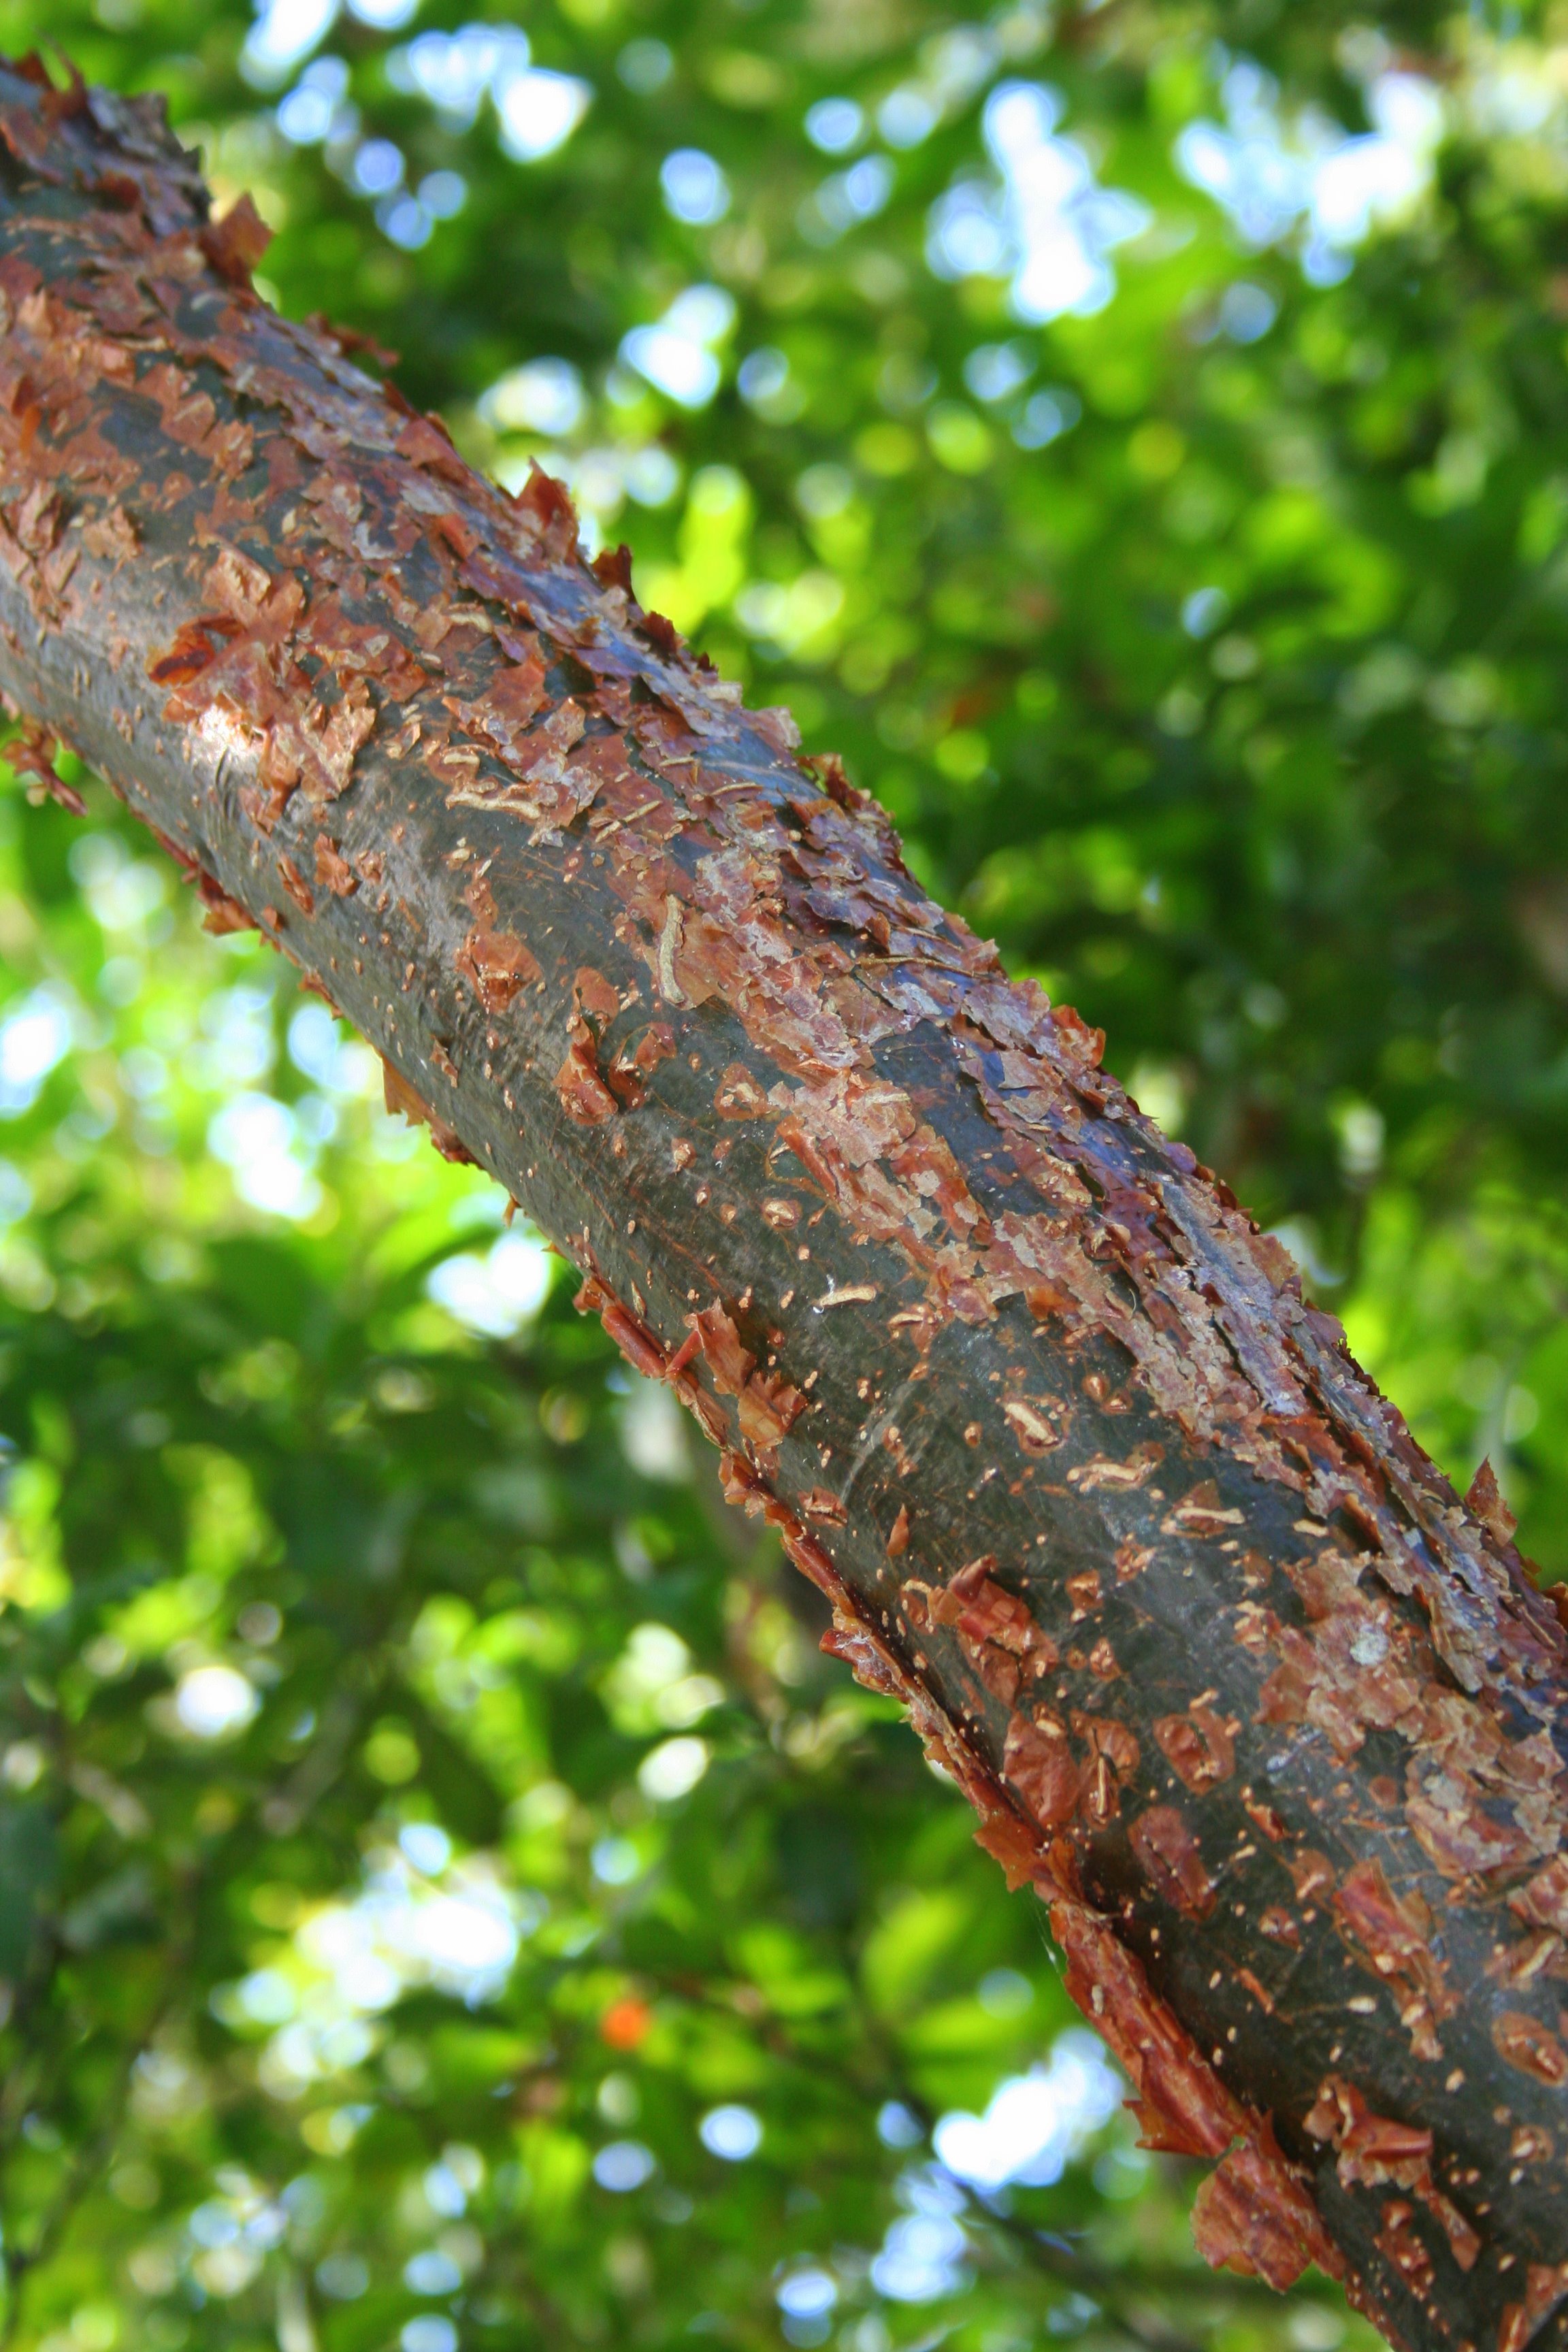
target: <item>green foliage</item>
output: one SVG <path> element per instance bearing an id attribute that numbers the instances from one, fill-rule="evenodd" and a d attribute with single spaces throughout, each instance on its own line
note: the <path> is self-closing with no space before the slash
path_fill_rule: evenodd
<path id="1" fill-rule="evenodd" d="M 400 348 L 399 383 L 513 488 L 536 458 L 574 484 L 590 545 L 627 538 L 641 593 L 888 802 L 923 877 L 1110 1034 L 1115 1066 L 1285 1239 L 1440 1460 L 1463 1479 L 1488 1452 L 1550 1573 L 1567 1570 L 1563 1181 L 1568 1142 L 1568 712 L 1561 656 L 1568 573 L 1568 318 L 1559 226 L 1568 162 L 1562 12 L 1386 8 L 1383 34 L 1325 0 L 958 12 L 908 0 L 566 0 L 516 5 L 383 0 L 250 11 L 228 0 L 0 0 L 0 42 L 60 41 L 93 79 L 163 89 L 225 202 L 247 188 L 276 229 L 263 290 Z M 1016 2352 L 1047 2336 L 1331 2352 L 1348 2325 L 1318 2282 L 1285 2304 L 1194 2265 L 1183 2167 L 1139 2157 L 1120 2117 L 1085 2128 L 1055 2182 L 970 2192 L 932 2166 L 928 2132 L 1038 2062 L 1087 2076 L 1031 1897 L 1009 1897 L 904 1728 L 816 1653 L 813 1596 L 722 1507 L 652 1393 L 630 1382 L 486 1191 L 379 1110 L 375 1065 L 254 945 L 202 936 L 166 867 L 89 779 L 88 825 L 0 795 L 0 1423 L 7 1436 L 0 1635 L 0 2192 L 11 2343 L 57 2352 L 276 2345 L 284 2352 L 686 2341 Z M 1289 146 L 1310 105 L 1406 176 L 1338 246 L 1287 205 L 1249 241 L 1193 179 L 1194 125 Z M 1036 299 L 1005 209 L 998 91 L 1023 83 L 1012 152 L 1079 184 Z M 1045 317 L 1075 267 L 1088 297 Z"/>
<path id="2" fill-rule="evenodd" d="M 998 2080 L 1056 2049 L 1081 2053 L 1031 1899 L 1006 1897 L 960 1800 L 931 1777 L 897 1715 L 816 1653 L 817 1598 L 728 1514 L 658 1390 L 631 1381 L 524 1234 L 497 1235 L 499 1202 L 366 1099 L 367 1063 L 252 945 L 212 947 L 112 820 L 94 819 L 63 854 L 79 884 L 17 958 L 41 973 L 11 1024 L 70 1010 L 79 1043 L 14 1123 L 13 1209 L 26 1169 L 35 1199 L 5 1236 L 0 1412 L 16 1433 L 0 1565 L 0 1853 L 5 2056 L 0 2143 L 15 2342 L 49 2346 L 439 2346 L 414 2324 L 454 2314 L 472 2344 L 778 2339 L 777 2288 L 830 2279 L 857 2347 L 927 2337 L 934 2302 L 972 2342 L 1022 2341 L 1087 2287 L 1111 2315 L 1156 2284 L 1198 2314 L 1237 2307 L 1192 2266 L 1179 2179 L 1156 2179 L 1103 2098 L 1058 2186 L 1016 2190 L 990 2214 L 918 2158 L 934 2117 L 984 2107 Z M 454 1266 L 514 1303 L 515 1335 L 481 1345 L 429 1296 L 468 1300 Z M 899 2273 L 920 2299 L 878 2292 L 868 2265 L 900 2229 L 943 2254 Z M 62 848 L 66 819 L 11 798 L 10 861 Z M 239 1183 L 294 1213 L 247 1208 L 204 1146 L 250 1107 Z M 291 1097 L 293 1158 L 256 1111 Z M 1062 2241 L 1092 2223 L 1092 2255 Z M 809 2311 L 789 2340 L 821 2341 Z"/>

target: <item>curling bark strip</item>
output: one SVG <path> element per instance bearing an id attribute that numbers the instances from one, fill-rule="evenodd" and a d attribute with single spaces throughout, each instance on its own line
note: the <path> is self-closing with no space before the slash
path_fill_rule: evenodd
<path id="1" fill-rule="evenodd" d="M 218 929 L 255 921 L 383 1053 L 390 1097 L 508 1187 L 585 1276 L 583 1296 L 639 1370 L 667 1381 L 721 1448 L 731 1497 L 769 1520 L 836 1611 L 831 1644 L 870 1685 L 894 1693 L 978 1811 L 982 1843 L 1047 1902 L 1071 1991 L 1125 2066 L 1150 2146 L 1213 2158 L 1194 2222 L 1206 2258 L 1286 2284 L 1316 2260 L 1400 2343 L 1515 2352 L 1568 2333 L 1568 1886 L 1563 1632 L 1528 1577 L 1489 1473 L 1462 1505 L 1222 1184 L 1154 1127 L 1100 1065 L 1102 1040 L 921 892 L 883 816 L 828 760 L 804 761 L 786 713 L 753 711 L 632 595 L 624 558 L 584 563 L 566 494 L 540 474 L 516 501 L 468 469 L 441 429 L 349 363 L 346 341 L 280 320 L 249 289 L 265 233 L 246 206 L 220 224 L 155 102 L 54 89 L 30 62 L 0 76 L 0 680 L 28 724 L 10 754 L 51 790 L 54 741 L 72 744 L 182 861 Z"/>

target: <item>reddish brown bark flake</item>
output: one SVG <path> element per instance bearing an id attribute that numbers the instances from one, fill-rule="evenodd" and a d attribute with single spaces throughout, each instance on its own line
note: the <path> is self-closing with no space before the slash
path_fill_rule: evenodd
<path id="1" fill-rule="evenodd" d="M 1003 1758 L 1003 1774 L 1035 1822 L 1043 1830 L 1054 1828 L 1072 1818 L 1079 1794 L 1079 1776 L 1063 1724 L 1046 1712 L 1037 1722 L 1016 1715 L 1009 1727 Z"/>
<path id="2" fill-rule="evenodd" d="M 660 1063 L 669 1058 L 676 1051 L 673 1033 L 666 1023 L 655 1022 L 642 1029 L 634 1042 L 629 1041 L 618 1049 L 606 1072 L 607 1081 L 624 1108 L 636 1109 L 646 1101 L 648 1082 Z"/>
<path id="3" fill-rule="evenodd" d="M 384 1061 L 384 1103 L 388 1113 L 401 1113 L 410 1124 L 426 1126 L 437 1150 L 447 1160 L 461 1164 L 474 1164 L 466 1146 L 446 1122 L 432 1109 L 393 1066 Z"/>
<path id="4" fill-rule="evenodd" d="M 1076 1623 L 1097 1611 L 1101 1604 L 1102 1595 L 1099 1572 L 1095 1570 L 1082 1570 L 1065 1580 L 1064 1590 L 1070 1605 L 1072 1622 Z"/>
<path id="5" fill-rule="evenodd" d="M 1135 1735 L 1120 1720 L 1074 1709 L 1071 1718 L 1072 1734 L 1084 1742 L 1087 1751 L 1083 1779 L 1083 1811 L 1096 1828 L 1103 1828 L 1119 1816 L 1122 1792 L 1132 1782 L 1141 1760 L 1141 1746 Z"/>
<path id="6" fill-rule="evenodd" d="M 1131 1824 L 1128 1840 L 1150 1879 L 1167 1902 L 1192 1918 L 1205 1918 L 1215 1909 L 1215 1889 L 1192 1831 L 1182 1814 L 1174 1806 L 1160 1805 L 1149 1809 Z"/>
<path id="7" fill-rule="evenodd" d="M 1435 2062 L 1442 2058 L 1442 2047 L 1434 2028 L 1456 2011 L 1459 2001 L 1434 1944 L 1432 1916 L 1418 1893 L 1395 1897 L 1378 1860 L 1357 1864 L 1332 1895 L 1332 1909 L 1343 1936 L 1371 1970 L 1397 1993 L 1401 2022 L 1408 2028 L 1416 2054 Z"/>
<path id="8" fill-rule="evenodd" d="M 204 251 L 220 275 L 241 286 L 248 286 L 251 272 L 263 257 L 273 234 L 258 215 L 248 193 L 241 194 L 222 217 L 204 231 L 201 241 Z"/>
<path id="9" fill-rule="evenodd" d="M 1279 2291 L 1290 2287 L 1322 2252 L 1322 2229 L 1309 2194 L 1289 2173 L 1264 2125 L 1257 2140 L 1231 2150 L 1199 2187 L 1193 2211 L 1194 2238 L 1209 2265 L 1263 2279 Z"/>
<path id="10" fill-rule="evenodd" d="M 1511 1544 L 1518 1524 L 1516 1517 L 1502 1497 L 1489 1458 L 1484 1458 L 1475 1475 L 1466 1497 L 1468 1507 L 1501 1544 Z"/>
<path id="11" fill-rule="evenodd" d="M 527 944 L 513 932 L 471 929 L 455 959 L 456 967 L 469 982 L 488 1013 L 504 1013 L 521 989 L 541 979 L 541 968 Z"/>
<path id="12" fill-rule="evenodd" d="M 5 743 L 3 757 L 16 773 L 29 777 L 28 798 L 36 804 L 48 797 L 73 815 L 85 816 L 88 805 L 82 796 L 58 775 L 55 764 L 60 747 L 51 731 L 26 722 Z"/>
<path id="13" fill-rule="evenodd" d="M 1430 2129 L 1403 2124 L 1371 2114 L 1358 2090 L 1336 2075 L 1328 2077 L 1316 2104 L 1306 2118 L 1306 2129 L 1317 2138 L 1329 2141 L 1339 2152 L 1338 2174 L 1342 2185 L 1377 2186 L 1391 2182 L 1408 2189 L 1427 2171 L 1434 2138 Z"/>
<path id="14" fill-rule="evenodd" d="M 141 541 L 133 520 L 119 504 L 112 504 L 101 516 L 94 518 L 83 526 L 82 540 L 89 552 L 112 561 L 117 567 L 133 560 L 140 553 Z"/>
<path id="15" fill-rule="evenodd" d="M 1416 2193 L 1445 2234 L 1453 2258 L 1461 2272 L 1467 2273 L 1473 2270 L 1482 2252 L 1484 2242 L 1479 2232 L 1454 2201 L 1437 2188 L 1429 2171 L 1416 2180 Z"/>
<path id="16" fill-rule="evenodd" d="M 1568 2261 L 1556 2264 L 1531 2264 L 1526 2273 L 1526 2296 L 1520 2302 L 1507 2305 L 1498 2336 L 1498 2352 L 1522 2352 L 1568 2296 Z"/>
<path id="17" fill-rule="evenodd" d="M 1387 2200 L 1383 2207 L 1382 2226 L 1374 2241 L 1416 2296 L 1424 2300 L 1430 2293 L 1435 2273 L 1433 2256 L 1416 2225 L 1416 2209 L 1405 2199 Z"/>
<path id="18" fill-rule="evenodd" d="M 197 887 L 202 908 L 202 925 L 206 931 L 220 936 L 257 929 L 256 919 L 240 904 L 229 897 L 213 878 L 204 873 L 198 876 Z"/>
<path id="19" fill-rule="evenodd" d="M 337 846 L 325 834 L 317 835 L 315 845 L 315 879 L 318 886 L 341 898 L 352 897 L 360 887 L 359 878 L 339 853 Z"/>
<path id="20" fill-rule="evenodd" d="M 278 860 L 279 876 L 285 890 L 305 914 L 310 915 L 314 911 L 314 894 L 290 856 L 282 854 Z"/>
<path id="21" fill-rule="evenodd" d="M 1248 2127 L 1248 2117 L 1238 2101 L 1215 2077 L 1164 2002 L 1152 1992 L 1144 1970 L 1107 1924 L 1077 1898 L 1063 1893 L 1051 1902 L 1051 1927 L 1067 1961 L 1065 1982 L 1070 1996 L 1100 2030 L 1132 2085 L 1142 2146 L 1174 2154 L 1218 2157 Z"/>
<path id="22" fill-rule="evenodd" d="M 1224 1507 L 1215 1481 L 1207 1478 L 1195 1486 L 1162 1522 L 1162 1531 L 1192 1538 L 1222 1537 L 1245 1524 L 1240 1509 Z"/>
<path id="23" fill-rule="evenodd" d="M 1555 2088 L 1568 2081 L 1568 2053 L 1552 2029 L 1531 2016 L 1519 2011 L 1504 2011 L 1493 2021 L 1493 2038 L 1499 2051 L 1510 2065 Z"/>
<path id="24" fill-rule="evenodd" d="M 1568 1937 L 1568 1854 L 1559 1854 L 1524 1885 L 1514 1890 L 1509 1896 L 1510 1906 L 1521 1919 Z"/>
<path id="25" fill-rule="evenodd" d="M 714 1107 L 721 1117 L 729 1119 L 752 1119 L 764 1115 L 768 1108 L 766 1094 L 742 1064 L 731 1063 L 721 1075 L 714 1097 Z"/>
<path id="26" fill-rule="evenodd" d="M 573 1024 L 567 1053 L 555 1074 L 554 1084 L 562 1107 L 569 1118 L 580 1125 L 591 1126 L 615 1117 L 618 1104 L 601 1075 L 596 1057 L 595 1042 L 586 1022 L 580 1018 Z"/>
<path id="27" fill-rule="evenodd" d="M 1155 1738 L 1169 1764 L 1189 1789 L 1199 1794 L 1234 1771 L 1234 1731 L 1205 1703 L 1194 1701 L 1186 1714 L 1163 1717 L 1152 1725 Z"/>

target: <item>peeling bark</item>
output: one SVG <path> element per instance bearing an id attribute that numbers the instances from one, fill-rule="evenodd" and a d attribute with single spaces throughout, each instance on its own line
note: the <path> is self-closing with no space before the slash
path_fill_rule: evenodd
<path id="1" fill-rule="evenodd" d="M 219 224 L 154 101 L 52 89 L 30 63 L 0 75 L 0 683 L 28 722 L 22 761 L 48 791 L 56 740 L 92 763 L 184 866 L 216 931 L 256 922 L 383 1053 L 389 1101 L 426 1120 L 438 1150 L 489 1170 L 583 1271 L 582 1295 L 638 1370 L 666 1381 L 721 1448 L 730 1498 L 769 1521 L 836 1610 L 828 1644 L 871 1686 L 893 1693 L 981 1815 L 980 1842 L 1048 1905 L 1070 1991 L 1127 2070 L 1148 2145 L 1214 2159 L 1194 2218 L 1205 2256 L 1284 2286 L 1315 2260 L 1399 2343 L 1514 2352 L 1568 2335 L 1568 1957 L 1563 1633 L 1530 1580 L 1489 1475 L 1465 1507 L 1300 1291 L 1289 1259 L 1100 1066 L 1102 1040 L 919 890 L 885 819 L 829 760 L 803 761 L 787 713 L 753 711 L 632 595 L 623 561 L 583 562 L 566 493 L 540 473 L 515 501 L 467 469 L 441 429 L 350 364 L 347 341 L 279 320 L 249 289 L 264 232 L 245 211 Z"/>

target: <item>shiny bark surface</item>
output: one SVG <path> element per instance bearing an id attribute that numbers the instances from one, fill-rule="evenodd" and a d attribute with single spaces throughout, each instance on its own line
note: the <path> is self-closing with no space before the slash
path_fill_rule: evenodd
<path id="1" fill-rule="evenodd" d="M 1100 1066 L 1100 1041 L 918 889 L 884 817 L 826 761 L 802 762 L 786 713 L 752 712 L 635 598 L 622 561 L 583 562 L 566 495 L 539 474 L 517 501 L 468 471 L 440 428 L 355 369 L 339 341 L 278 319 L 248 288 L 265 234 L 244 205 L 219 225 L 153 103 L 52 89 L 26 68 L 0 77 L 0 682 L 30 725 L 19 759 L 51 790 L 54 740 L 79 750 L 183 862 L 218 929 L 256 921 L 384 1055 L 392 1099 L 502 1182 L 584 1274 L 584 1294 L 636 1367 L 668 1383 L 719 1445 L 731 1498 L 767 1518 L 836 1607 L 834 1645 L 867 1683 L 893 1693 L 980 1812 L 982 1843 L 1048 1903 L 1072 1991 L 1129 2073 L 1151 2145 L 1214 2159 L 1194 2221 L 1205 2255 L 1287 2284 L 1310 2260 L 1335 2272 L 1395 2341 L 1513 2351 L 1568 2336 L 1568 1887 L 1563 1631 L 1529 1580 L 1489 1475 L 1463 1506 L 1300 1289 L 1289 1260 Z"/>

